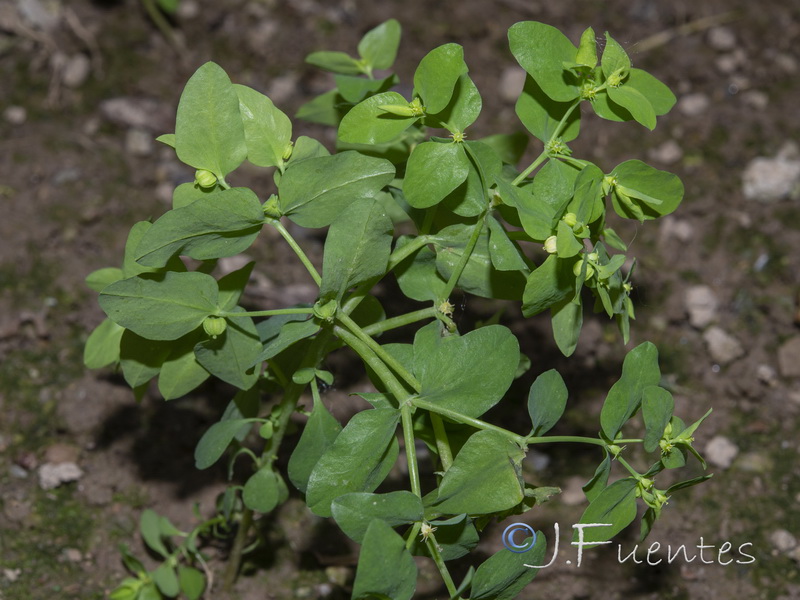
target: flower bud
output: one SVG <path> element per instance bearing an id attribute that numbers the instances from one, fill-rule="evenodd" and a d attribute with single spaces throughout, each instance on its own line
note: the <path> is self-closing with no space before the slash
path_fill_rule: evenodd
<path id="1" fill-rule="evenodd" d="M 215 316 L 207 316 L 202 323 L 205 332 L 213 339 L 215 339 L 226 331 L 227 323 L 224 318 Z"/>
<path id="2" fill-rule="evenodd" d="M 555 254 L 557 251 L 557 236 L 550 236 L 545 240 L 544 245 L 544 250 L 550 254 Z"/>
<path id="3" fill-rule="evenodd" d="M 211 172 L 207 170 L 203 169 L 198 169 L 195 174 L 195 184 L 202 188 L 210 188 L 216 185 L 217 181 L 217 177 Z"/>
<path id="4" fill-rule="evenodd" d="M 573 213 L 569 212 L 571 213 L 566 213 L 563 217 L 563 222 L 570 227 L 574 227 L 577 223 L 577 216 Z"/>
<path id="5" fill-rule="evenodd" d="M 581 272 L 583 263 L 582 261 L 579 261 L 574 264 L 573 269 L 573 274 L 577 277 L 579 277 Z M 591 264 L 587 263 L 586 268 L 586 274 L 585 279 L 588 280 L 594 275 L 595 271 L 594 267 Z"/>
<path id="6" fill-rule="evenodd" d="M 334 299 L 323 304 L 322 301 L 317 301 L 313 307 L 313 314 L 319 319 L 332 322 L 338 308 L 338 302 Z"/>

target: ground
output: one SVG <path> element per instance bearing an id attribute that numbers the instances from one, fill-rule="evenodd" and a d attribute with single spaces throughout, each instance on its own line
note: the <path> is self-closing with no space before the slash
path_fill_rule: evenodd
<path id="1" fill-rule="evenodd" d="M 698 434 L 698 446 L 713 457 L 711 482 L 675 496 L 651 537 L 663 545 L 733 545 L 729 555 L 659 565 L 619 563 L 615 548 L 587 553 L 581 566 L 560 559 L 525 591 L 522 598 L 799 598 L 800 479 L 798 461 L 800 351 L 797 298 L 800 267 L 800 209 L 797 194 L 798 99 L 800 4 L 788 2 L 618 0 L 542 2 L 532 0 L 388 1 L 182 0 L 170 44 L 136 0 L 18 0 L 0 5 L 0 200 L 0 599 L 101 598 L 125 575 L 117 547 L 121 542 L 146 555 L 135 532 L 141 510 L 151 506 L 183 526 L 191 526 L 193 502 L 207 513 L 224 483 L 223 472 L 194 472 L 192 452 L 199 435 L 218 416 L 228 398 L 212 384 L 188 398 L 167 403 L 150 393 L 138 405 L 118 374 L 84 370 L 81 345 L 103 315 L 82 279 L 95 268 L 118 264 L 127 230 L 135 222 L 162 214 L 174 186 L 193 175 L 151 139 L 174 128 L 174 110 L 185 80 L 207 59 L 220 63 L 235 81 L 259 88 L 288 114 L 331 83 L 302 60 L 318 48 L 352 51 L 362 33 L 391 16 L 404 25 L 398 73 L 408 83 L 419 59 L 434 46 L 451 41 L 463 44 L 472 75 L 484 97 L 484 112 L 473 134 L 519 129 L 512 106 L 520 78 L 504 38 L 511 23 L 532 18 L 559 27 L 575 41 L 586 26 L 610 31 L 638 63 L 675 90 L 679 106 L 650 133 L 635 125 L 610 126 L 588 116 L 576 152 L 609 169 L 626 158 L 642 157 L 683 177 L 687 198 L 673 217 L 622 231 L 640 260 L 635 279 L 638 310 L 632 344 L 649 339 L 659 346 L 664 376 L 676 396 L 677 412 L 691 419 L 715 409 Z M 356 555 L 325 523 L 311 517 L 294 497 L 264 524 L 270 548 L 245 568 L 235 598 L 347 597 Z M 511 310 L 504 316 L 533 360 L 533 375 L 555 365 L 563 372 L 572 393 L 564 431 L 594 427 L 604 391 L 618 376 L 624 348 L 608 322 L 590 318 L 573 359 L 558 358 L 544 320 L 525 321 Z M 540 483 L 562 486 L 566 494 L 530 520 L 549 533 L 557 521 L 564 533 L 584 509 L 573 492 L 591 473 L 593 457 L 575 449 L 546 448 L 536 456 Z M 311 289 L 275 239 L 263 239 L 255 252 L 275 266 L 259 272 L 257 299 L 263 307 L 310 299 Z M 83 473 L 78 481 L 47 490 L 39 484 L 43 465 L 76 463 Z M 481 557 L 498 549 L 500 529 L 495 527 L 478 548 Z M 331 131 L 296 124 L 295 135 L 306 133 L 332 145 Z M 341 417 L 350 409 L 341 389 L 326 398 Z M 439 589 L 422 581 L 419 598 L 443 597 Z M 457 310 L 480 314 L 492 308 L 471 300 Z M 343 362 L 338 375 L 352 387 L 360 381 Z M 765 181 L 753 159 L 782 159 L 764 164 L 774 177 Z M 635 531 L 620 537 L 623 556 L 633 550 Z M 789 172 L 785 190 L 767 190 Z M 303 239 L 319 255 L 319 239 Z M 244 173 L 251 186 L 267 185 Z M 562 540 L 562 559 L 572 552 Z"/>

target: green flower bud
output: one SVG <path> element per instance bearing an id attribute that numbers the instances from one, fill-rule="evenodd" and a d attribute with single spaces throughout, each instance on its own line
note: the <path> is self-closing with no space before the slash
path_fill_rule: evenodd
<path id="1" fill-rule="evenodd" d="M 586 280 L 590 279 L 594 276 L 595 270 L 591 264 L 587 263 L 586 268 Z M 574 264 L 573 269 L 573 273 L 576 277 L 580 276 L 583 262 L 579 261 Z"/>
<path id="2" fill-rule="evenodd" d="M 550 236 L 545 240 L 544 245 L 544 250 L 550 254 L 555 254 L 557 251 L 557 236 Z"/>
<path id="3" fill-rule="evenodd" d="M 313 307 L 313 314 L 319 319 L 332 322 L 338 308 L 338 302 L 335 300 L 331 300 L 323 304 L 322 301 L 318 301 Z"/>
<path id="4" fill-rule="evenodd" d="M 215 339 L 226 331 L 227 323 L 223 317 L 209 316 L 204 319 L 202 324 L 205 332 L 213 339 Z"/>
<path id="5" fill-rule="evenodd" d="M 195 184 L 202 188 L 210 188 L 215 186 L 217 182 L 217 178 L 212 172 L 202 169 L 198 169 L 195 174 Z"/>
<path id="6" fill-rule="evenodd" d="M 262 208 L 265 215 L 275 219 L 279 219 L 282 215 L 279 205 L 278 196 L 273 193 L 264 204 Z"/>
<path id="7" fill-rule="evenodd" d="M 570 227 L 574 227 L 578 222 L 577 217 L 574 213 L 566 213 L 562 218 L 565 223 L 566 224 Z"/>
<path id="8" fill-rule="evenodd" d="M 293 152 L 293 142 L 290 141 L 286 147 L 283 153 L 282 158 L 284 161 L 288 161 L 291 157 Z"/>

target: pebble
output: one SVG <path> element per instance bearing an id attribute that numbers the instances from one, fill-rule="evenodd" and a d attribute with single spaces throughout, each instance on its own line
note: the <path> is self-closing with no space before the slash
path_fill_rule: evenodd
<path id="1" fill-rule="evenodd" d="M 266 54 L 274 44 L 275 35 L 278 31 L 278 25 L 275 21 L 267 20 L 261 20 L 258 24 L 248 30 L 246 37 L 247 44 L 251 51 L 257 54 Z"/>
<path id="2" fill-rule="evenodd" d="M 729 468 L 739 451 L 738 447 L 730 440 L 726 437 L 719 435 L 714 437 L 707 443 L 703 455 L 709 463 L 720 468 Z"/>
<path id="3" fill-rule="evenodd" d="M 348 580 L 351 575 L 351 569 L 343 566 L 330 566 L 325 569 L 325 574 L 329 582 L 342 587 L 346 585 Z"/>
<path id="4" fill-rule="evenodd" d="M 710 287 L 705 285 L 697 285 L 688 288 L 685 294 L 685 304 L 691 326 L 701 330 L 717 320 L 718 302 L 716 295 Z"/>
<path id="5" fill-rule="evenodd" d="M 797 540 L 792 533 L 784 529 L 779 529 L 771 532 L 769 539 L 775 549 L 782 553 L 786 553 L 794 549 L 797 545 Z"/>
<path id="6" fill-rule="evenodd" d="M 200 5 L 194 0 L 181 0 L 177 9 L 177 17 L 181 20 L 187 20 L 196 18 L 200 13 Z"/>
<path id="7" fill-rule="evenodd" d="M 13 583 L 18 580 L 22 573 L 22 569 L 20 568 L 10 569 L 12 568 L 3 568 L 3 574 L 5 578 L 8 582 Z"/>
<path id="8" fill-rule="evenodd" d="M 771 387 L 775 387 L 778 383 L 777 374 L 774 368 L 769 365 L 762 364 L 757 367 L 756 375 L 759 380 L 764 384 Z"/>
<path id="9" fill-rule="evenodd" d="M 64 85 L 70 88 L 77 88 L 83 85 L 88 78 L 91 71 L 91 66 L 90 59 L 84 54 L 79 53 L 67 59 L 62 72 L 62 81 Z"/>
<path id="10" fill-rule="evenodd" d="M 800 377 L 800 336 L 794 336 L 782 344 L 778 350 L 778 365 L 780 374 L 785 377 L 790 378 Z"/>
<path id="11" fill-rule="evenodd" d="M 28 471 L 24 468 L 16 464 L 12 464 L 9 468 L 9 474 L 13 477 L 19 479 L 25 479 L 28 475 Z"/>
<path id="12" fill-rule="evenodd" d="M 12 105 L 7 107 L 3 112 L 3 117 L 6 122 L 16 126 L 24 124 L 27 119 L 27 112 L 25 108 L 21 106 Z"/>
<path id="13" fill-rule="evenodd" d="M 170 117 L 170 110 L 163 104 L 153 99 L 137 97 L 118 97 L 105 100 L 100 103 L 100 112 L 108 120 L 120 125 L 133 128 L 138 128 L 150 131 L 155 131 L 160 134 L 174 128 L 174 112 Z"/>
<path id="14" fill-rule="evenodd" d="M 83 559 L 83 555 L 79 549 L 73 548 L 65 548 L 62 552 L 64 559 L 69 562 L 75 563 L 79 562 Z"/>
<path id="15" fill-rule="evenodd" d="M 774 468 L 774 464 L 772 460 L 768 455 L 758 452 L 748 452 L 740 456 L 737 461 L 737 469 L 747 472 L 758 474 L 763 474 L 769 472 Z"/>
<path id="16" fill-rule="evenodd" d="M 71 463 L 77 463 L 80 453 L 80 448 L 71 444 L 59 443 L 55 443 L 46 448 L 44 455 L 45 462 L 54 464 Z"/>
<path id="17" fill-rule="evenodd" d="M 800 186 L 800 160 L 797 156 L 797 147 L 790 143 L 785 145 L 774 158 L 764 157 L 758 157 L 752 160 L 746 167 L 743 173 L 743 192 L 746 199 L 764 202 L 772 202 L 796 195 Z"/>
<path id="18" fill-rule="evenodd" d="M 706 111 L 710 104 L 710 100 L 705 94 L 697 92 L 698 93 L 691 93 L 684 96 L 678 101 L 678 110 L 686 116 L 691 117 L 699 116 L 701 114 Z"/>
<path id="19" fill-rule="evenodd" d="M 739 51 L 727 53 L 720 56 L 715 59 L 715 65 L 720 72 L 729 75 L 733 73 L 741 67 L 746 57 Z"/>
<path id="20" fill-rule="evenodd" d="M 693 239 L 694 235 L 694 228 L 688 220 L 677 219 L 672 216 L 667 216 L 661 220 L 660 235 L 663 239 L 669 239 L 674 238 L 682 242 L 687 243 Z"/>
<path id="21" fill-rule="evenodd" d="M 769 98 L 767 94 L 759 90 L 749 90 L 742 94 L 742 101 L 747 105 L 758 110 L 763 110 L 769 105 Z"/>
<path id="22" fill-rule="evenodd" d="M 17 0 L 17 8 L 21 16 L 27 23 L 35 28 L 48 32 L 52 31 L 59 25 L 61 18 L 61 3 L 57 1 L 55 2 L 43 2 L 40 0 Z"/>
<path id="23" fill-rule="evenodd" d="M 717 326 L 713 326 L 702 334 L 705 341 L 712 359 L 721 366 L 729 363 L 744 355 L 745 351 L 738 340 Z"/>
<path id="24" fill-rule="evenodd" d="M 586 502 L 586 497 L 582 487 L 586 483 L 585 478 L 578 476 L 572 476 L 566 480 L 562 489 L 562 493 L 559 497 L 562 503 L 567 506 L 576 506 Z"/>
<path id="25" fill-rule="evenodd" d="M 681 160 L 683 156 L 683 151 L 679 144 L 674 140 L 668 140 L 649 151 L 648 154 L 652 160 L 662 163 L 666 165 L 673 164 Z"/>
<path id="26" fill-rule="evenodd" d="M 709 30 L 708 35 L 708 42 L 710 46 L 716 50 L 724 51 L 734 49 L 737 44 L 735 33 L 731 28 L 723 26 L 718 26 Z"/>
<path id="27" fill-rule="evenodd" d="M 127 130 L 125 142 L 125 148 L 126 152 L 134 156 L 148 156 L 153 153 L 154 145 L 154 141 L 151 131 L 135 127 Z"/>
<path id="28" fill-rule="evenodd" d="M 54 489 L 58 487 L 62 484 L 79 480 L 84 474 L 78 465 L 74 463 L 67 462 L 59 464 L 46 463 L 39 468 L 39 483 L 41 488 L 45 490 Z"/>
<path id="29" fill-rule="evenodd" d="M 503 70 L 501 75 L 499 92 L 502 99 L 507 102 L 516 102 L 523 89 L 526 77 L 526 73 L 521 67 L 509 67 Z"/>
<path id="30" fill-rule="evenodd" d="M 283 105 L 287 103 L 297 92 L 298 88 L 298 75 L 295 73 L 288 73 L 288 74 L 276 77 L 272 79 L 268 90 L 268 96 L 276 106 Z"/>

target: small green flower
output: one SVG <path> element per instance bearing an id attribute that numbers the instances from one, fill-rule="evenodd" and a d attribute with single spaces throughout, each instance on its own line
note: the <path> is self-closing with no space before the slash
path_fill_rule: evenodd
<path id="1" fill-rule="evenodd" d="M 217 182 L 217 177 L 211 172 L 207 170 L 203 169 L 198 169 L 195 174 L 195 184 L 204 189 L 211 188 L 215 186 Z"/>

